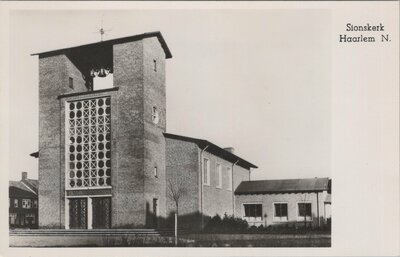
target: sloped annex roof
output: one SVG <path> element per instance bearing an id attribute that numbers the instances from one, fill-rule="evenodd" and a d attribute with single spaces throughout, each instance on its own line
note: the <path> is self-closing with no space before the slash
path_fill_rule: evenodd
<path id="1" fill-rule="evenodd" d="M 245 181 L 241 182 L 235 191 L 235 194 L 261 194 L 284 193 L 311 192 L 327 191 L 329 187 L 329 178 L 313 178 L 309 179 L 295 179 L 273 180 L 265 180 Z"/>
<path id="2" fill-rule="evenodd" d="M 189 137 L 178 135 L 168 133 L 164 133 L 164 136 L 167 138 L 190 142 L 197 144 L 199 148 L 203 149 L 207 147 L 206 151 L 220 157 L 233 163 L 237 162 L 236 165 L 238 165 L 247 169 L 252 168 L 258 168 L 257 166 L 249 162 L 230 152 L 206 140 Z"/>
<path id="3" fill-rule="evenodd" d="M 149 32 L 126 37 L 118 38 L 99 42 L 88 44 L 72 47 L 54 50 L 37 53 L 31 54 L 34 55 L 39 55 L 39 57 L 45 56 L 49 56 L 71 51 L 84 48 L 89 48 L 99 46 L 110 46 L 116 44 L 134 41 L 140 40 L 145 38 L 156 37 L 157 37 L 165 53 L 165 58 L 167 59 L 172 58 L 172 55 L 160 31 L 156 31 L 152 32 Z"/>

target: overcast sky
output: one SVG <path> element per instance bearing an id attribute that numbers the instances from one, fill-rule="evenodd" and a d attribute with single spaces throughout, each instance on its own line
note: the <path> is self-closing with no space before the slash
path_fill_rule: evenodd
<path id="1" fill-rule="evenodd" d="M 38 57 L 29 55 L 38 52 L 80 45 L 99 41 L 100 35 L 93 32 L 99 29 L 102 15 L 105 29 L 112 29 L 105 35 L 105 40 L 153 31 L 161 31 L 173 55 L 172 59 L 167 60 L 166 80 L 167 88 L 167 132 L 206 139 L 222 147 L 233 146 L 236 150 L 236 154 L 258 166 L 252 173 L 252 179 L 301 178 L 331 176 L 331 69 L 330 12 L 321 10 L 192 10 L 154 11 L 18 11 L 11 14 L 10 69 L 10 126 L 10 179 L 19 179 L 21 171 L 28 171 L 30 177 L 37 178 L 38 160 L 28 155 L 38 150 Z"/>

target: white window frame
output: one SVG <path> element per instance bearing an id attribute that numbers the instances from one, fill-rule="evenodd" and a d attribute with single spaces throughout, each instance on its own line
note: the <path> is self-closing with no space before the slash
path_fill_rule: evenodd
<path id="1" fill-rule="evenodd" d="M 288 202 L 274 202 L 272 203 L 273 205 L 273 221 L 276 222 L 288 222 L 289 218 L 288 219 L 289 213 Z M 279 217 L 275 216 L 276 211 L 275 208 L 275 204 L 286 204 L 287 208 L 287 214 L 286 219 L 282 218 L 282 216 Z"/>
<path id="2" fill-rule="evenodd" d="M 33 208 L 38 208 L 38 201 L 39 200 L 35 199 L 33 201 Z"/>
<path id="3" fill-rule="evenodd" d="M 226 171 L 227 169 L 228 179 L 228 185 L 227 189 L 228 191 L 232 191 L 232 180 L 233 182 L 232 178 L 233 176 L 232 171 L 232 167 L 227 167 Z"/>
<path id="4" fill-rule="evenodd" d="M 16 224 L 17 216 L 17 214 L 15 213 L 11 213 L 9 214 L 10 220 L 10 224 L 12 225 Z"/>
<path id="5" fill-rule="evenodd" d="M 31 209 L 32 207 L 32 200 L 30 199 L 22 199 L 22 208 L 25 209 Z"/>
<path id="6" fill-rule="evenodd" d="M 154 105 L 152 108 L 152 113 L 151 115 L 152 121 L 154 124 L 158 124 L 159 123 L 160 115 L 158 106 Z"/>
<path id="7" fill-rule="evenodd" d="M 155 164 L 153 171 L 154 173 L 154 177 L 157 178 L 158 178 L 158 168 Z"/>
<path id="8" fill-rule="evenodd" d="M 14 208 L 18 208 L 19 202 L 17 198 L 15 199 L 14 200 Z"/>
<path id="9" fill-rule="evenodd" d="M 216 163 L 216 167 L 218 182 L 216 188 L 222 189 L 222 165 L 220 163 Z"/>
<path id="10" fill-rule="evenodd" d="M 306 216 L 306 221 L 313 221 L 313 217 L 312 213 L 313 215 L 312 208 L 313 206 L 311 201 L 300 201 L 302 202 L 297 202 L 296 205 L 297 217 L 297 221 L 301 222 L 302 220 L 304 223 L 304 216 L 299 216 L 300 212 L 299 214 L 299 204 L 310 204 L 311 206 L 311 216 Z"/>
<path id="11" fill-rule="evenodd" d="M 259 222 L 263 221 L 264 211 L 264 207 L 262 202 L 245 202 L 247 203 L 242 203 L 242 218 L 246 220 L 247 221 L 255 222 Z M 258 217 L 249 217 L 245 216 L 245 205 L 261 205 L 261 215 L 259 220 Z"/>
<path id="12" fill-rule="evenodd" d="M 203 157 L 203 170 L 202 174 L 203 172 L 203 177 L 202 179 L 203 185 L 207 185 L 210 186 L 210 159 L 205 157 Z M 205 180 L 206 177 L 206 182 Z M 207 163 L 206 161 L 207 159 Z M 208 165 L 205 165 L 206 164 Z"/>

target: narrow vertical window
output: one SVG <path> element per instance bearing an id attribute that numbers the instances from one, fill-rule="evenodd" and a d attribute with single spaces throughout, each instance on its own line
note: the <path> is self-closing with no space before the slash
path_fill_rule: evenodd
<path id="1" fill-rule="evenodd" d="M 74 89 L 73 80 L 73 78 L 71 77 L 69 77 L 69 88 Z"/>
<path id="2" fill-rule="evenodd" d="M 154 58 L 153 63 L 153 68 L 154 72 L 157 72 L 157 62 Z"/>
<path id="3" fill-rule="evenodd" d="M 159 112 L 157 106 L 153 106 L 152 109 L 152 117 L 151 115 L 152 121 L 155 125 L 156 124 L 159 122 Z"/>
<path id="4" fill-rule="evenodd" d="M 157 179 L 158 175 L 158 170 L 156 165 L 154 168 L 154 175 Z"/>
<path id="5" fill-rule="evenodd" d="M 18 199 L 14 199 L 14 207 L 17 208 L 18 208 Z"/>
<path id="6" fill-rule="evenodd" d="M 217 188 L 222 188 L 222 171 L 221 164 L 217 163 L 216 165 L 217 177 Z"/>
<path id="7" fill-rule="evenodd" d="M 231 191 L 232 189 L 232 170 L 229 166 L 227 169 L 228 183 L 227 189 Z"/>
<path id="8" fill-rule="evenodd" d="M 205 158 L 203 160 L 203 184 L 208 185 L 210 185 L 210 168 L 209 159 Z"/>

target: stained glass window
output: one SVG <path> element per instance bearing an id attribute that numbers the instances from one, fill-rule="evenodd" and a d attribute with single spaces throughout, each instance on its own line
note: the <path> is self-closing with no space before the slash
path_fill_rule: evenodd
<path id="1" fill-rule="evenodd" d="M 67 133 L 68 142 L 66 146 L 67 156 L 67 169 L 68 186 L 72 188 L 97 187 L 111 186 L 111 101 L 110 97 L 101 97 L 94 99 L 89 99 L 72 101 L 67 103 L 68 126 Z"/>

